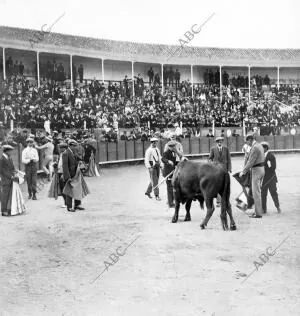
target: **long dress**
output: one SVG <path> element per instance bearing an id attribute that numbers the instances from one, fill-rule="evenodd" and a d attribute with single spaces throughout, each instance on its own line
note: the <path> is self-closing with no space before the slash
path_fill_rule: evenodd
<path id="1" fill-rule="evenodd" d="M 19 178 L 19 183 L 13 182 L 12 188 L 11 203 L 11 210 L 10 214 L 11 216 L 16 215 L 20 215 L 26 212 L 27 210 L 24 200 L 23 195 L 20 188 L 19 184 L 20 182 L 21 185 L 24 181 L 24 173 L 18 170 L 17 175 Z"/>
<path id="2" fill-rule="evenodd" d="M 56 169 L 54 172 L 54 176 L 53 176 L 51 184 L 49 189 L 48 196 L 50 198 L 54 198 L 56 201 L 58 198 L 58 196 L 62 196 L 62 194 L 59 181 L 59 177 Z"/>
<path id="3" fill-rule="evenodd" d="M 92 177 L 96 177 L 100 176 L 99 173 L 97 166 L 95 162 L 95 158 L 93 152 L 92 152 L 90 157 L 88 167 L 84 174 L 85 176 Z"/>

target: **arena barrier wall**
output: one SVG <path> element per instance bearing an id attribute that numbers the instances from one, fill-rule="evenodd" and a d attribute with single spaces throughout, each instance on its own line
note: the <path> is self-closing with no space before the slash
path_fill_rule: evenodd
<path id="1" fill-rule="evenodd" d="M 135 141 L 121 141 L 114 143 L 107 143 L 103 141 L 97 141 L 95 145 L 98 149 L 96 157 L 96 162 L 101 166 L 116 164 L 138 162 L 144 160 L 145 151 L 150 145 L 150 141 L 143 142 L 139 140 Z M 197 138 L 189 138 L 181 139 L 181 142 L 185 156 L 190 157 L 194 157 L 208 155 L 211 149 L 215 144 L 215 138 L 199 137 Z M 292 135 L 280 136 L 257 136 L 257 142 L 267 141 L 270 145 L 270 150 L 279 152 L 292 151 L 300 151 L 300 135 L 290 136 Z M 242 154 L 242 148 L 245 142 L 243 136 L 236 137 L 228 137 L 224 139 L 224 143 L 230 150 L 231 154 Z M 159 140 L 158 147 L 162 153 L 167 140 Z"/>
<path id="2" fill-rule="evenodd" d="M 97 149 L 96 156 L 96 163 L 103 167 L 110 165 L 126 163 L 140 162 L 144 160 L 145 152 L 150 145 L 149 141 L 143 142 L 139 140 L 134 141 L 122 141 L 114 142 L 94 141 L 93 144 Z M 270 144 L 270 150 L 281 152 L 300 151 L 300 135 L 293 136 L 289 135 L 269 136 L 257 136 L 257 142 L 266 141 Z M 197 157 L 206 156 L 209 154 L 210 150 L 215 144 L 215 138 L 199 137 L 197 138 L 186 138 L 181 140 L 185 156 L 190 157 Z M 237 137 L 229 137 L 224 139 L 224 143 L 230 150 L 232 155 L 242 154 L 242 148 L 244 144 L 244 136 L 239 136 Z M 20 143 L 13 151 L 12 158 L 16 169 L 24 171 L 24 165 L 21 161 L 23 147 Z M 162 153 L 168 140 L 159 140 L 158 147 Z M 2 155 L 2 151 L 0 148 L 0 155 Z"/>

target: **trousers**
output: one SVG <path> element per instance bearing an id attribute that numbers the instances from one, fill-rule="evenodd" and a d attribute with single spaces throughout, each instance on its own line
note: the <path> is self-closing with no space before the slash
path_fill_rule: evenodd
<path id="1" fill-rule="evenodd" d="M 59 185 L 61 192 L 63 192 L 64 187 L 65 183 L 62 177 L 62 173 L 58 173 L 59 183 Z M 66 196 L 62 193 L 62 195 L 64 202 L 65 205 L 67 205 L 66 202 Z"/>
<path id="2" fill-rule="evenodd" d="M 25 165 L 26 182 L 27 180 L 28 193 L 29 195 L 34 194 L 36 194 L 37 190 L 37 169 L 36 164 L 35 162 L 31 162 Z"/>
<path id="3" fill-rule="evenodd" d="M 160 167 L 158 166 L 154 166 L 149 170 L 150 178 L 150 182 L 147 189 L 146 193 L 149 194 L 152 192 L 153 187 L 155 187 L 158 183 L 160 172 Z M 159 188 L 155 188 L 154 191 L 155 196 L 159 196 Z"/>
<path id="4" fill-rule="evenodd" d="M 269 191 L 273 200 L 274 204 L 276 208 L 279 208 L 279 200 L 277 190 L 277 185 L 276 180 L 272 180 L 268 182 L 267 182 L 264 184 L 263 185 L 261 193 L 262 197 L 262 208 L 263 212 L 266 212 L 267 210 L 267 197 L 268 191 Z"/>
<path id="5" fill-rule="evenodd" d="M 73 205 L 73 200 L 74 200 L 74 208 L 75 208 L 81 204 L 81 201 L 79 200 L 75 200 L 71 198 L 70 196 L 65 195 L 65 201 L 67 208 L 68 209 L 72 209 Z M 64 182 L 64 187 L 66 183 L 67 182 Z"/>
<path id="6" fill-rule="evenodd" d="M 264 168 L 265 167 L 254 167 L 256 168 L 252 168 L 251 174 L 252 178 L 251 180 L 253 199 L 254 199 L 255 211 L 256 215 L 262 216 L 263 212 L 262 206 L 261 189 L 263 178 L 265 173 Z"/>

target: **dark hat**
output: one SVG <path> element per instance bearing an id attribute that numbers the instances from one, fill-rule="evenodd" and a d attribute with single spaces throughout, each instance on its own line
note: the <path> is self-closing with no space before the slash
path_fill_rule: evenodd
<path id="1" fill-rule="evenodd" d="M 249 132 L 246 136 L 246 141 L 252 139 L 254 139 L 254 134 L 252 131 L 250 134 Z"/>
<path id="2" fill-rule="evenodd" d="M 72 139 L 70 139 L 68 143 L 69 145 L 73 146 L 77 146 L 78 144 L 78 142 Z"/>
<path id="3" fill-rule="evenodd" d="M 57 147 L 62 148 L 67 148 L 68 146 L 68 144 L 64 142 L 61 143 L 57 145 L 59 146 Z"/>
<path id="4" fill-rule="evenodd" d="M 261 145 L 264 147 L 267 147 L 269 149 L 270 148 L 270 144 L 268 142 L 264 141 L 260 143 L 262 144 Z"/>
<path id="5" fill-rule="evenodd" d="M 3 145 L 2 147 L 4 152 L 15 149 L 10 145 Z"/>

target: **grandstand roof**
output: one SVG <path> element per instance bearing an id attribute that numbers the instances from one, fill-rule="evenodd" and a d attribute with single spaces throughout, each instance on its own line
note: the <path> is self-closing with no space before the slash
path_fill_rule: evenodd
<path id="1" fill-rule="evenodd" d="M 78 36 L 56 33 L 44 33 L 36 30 L 2 26 L 0 26 L 0 45 L 4 47 L 11 48 L 44 52 L 50 52 L 60 54 L 68 54 L 114 60 L 133 61 L 140 62 L 172 64 L 177 64 L 218 65 L 234 65 L 239 66 L 243 65 L 260 66 L 300 66 L 300 49 L 253 49 L 198 47 L 186 46 L 183 48 L 178 45 L 172 45 L 141 43 L 119 41 Z M 37 36 L 42 40 L 36 40 L 35 43 L 30 44 L 30 40 L 34 40 Z"/>

